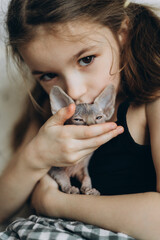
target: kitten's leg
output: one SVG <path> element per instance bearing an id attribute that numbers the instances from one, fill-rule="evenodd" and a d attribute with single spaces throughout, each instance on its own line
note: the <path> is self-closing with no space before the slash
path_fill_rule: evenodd
<path id="1" fill-rule="evenodd" d="M 83 194 L 88 195 L 100 195 L 99 191 L 94 188 L 92 188 L 91 178 L 90 177 L 88 171 L 88 166 L 85 166 L 85 167 L 80 170 L 82 171 L 79 171 L 76 175 L 77 179 L 81 182 L 81 189 L 80 189 Z"/>
<path id="2" fill-rule="evenodd" d="M 63 192 L 70 194 L 77 194 L 79 193 L 79 189 L 73 186 L 71 186 L 70 178 L 67 174 L 65 170 L 67 168 L 59 167 L 52 167 L 49 172 L 49 174 L 58 184 Z"/>

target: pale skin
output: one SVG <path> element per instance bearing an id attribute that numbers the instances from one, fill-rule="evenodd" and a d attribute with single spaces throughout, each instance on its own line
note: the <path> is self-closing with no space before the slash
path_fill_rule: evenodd
<path id="1" fill-rule="evenodd" d="M 51 166 L 69 166 L 83 160 L 84 157 L 112 138 L 123 132 L 123 127 L 117 127 L 115 123 L 116 119 L 117 109 L 122 99 L 117 98 L 115 114 L 111 120 L 113 122 L 91 126 L 63 126 L 66 119 L 73 115 L 75 107 L 73 103 L 67 108 L 62 109 L 54 116 L 49 119 L 39 130 L 33 122 L 22 145 L 5 170 L 0 180 L 0 203 L 1 221 L 15 212 L 27 199 L 35 186 L 32 198 L 32 203 L 39 214 L 47 215 L 53 217 L 63 217 L 82 221 L 115 231 L 125 233 L 139 239 L 158 239 L 160 232 L 159 224 L 160 208 L 160 197 L 159 193 L 160 187 L 159 181 L 160 173 L 159 167 L 160 155 L 159 145 L 160 133 L 160 99 L 155 100 L 154 102 L 136 107 L 131 105 L 127 114 L 127 121 L 130 132 L 136 143 L 145 144 L 149 143 L 149 132 L 153 159 L 156 168 L 157 178 L 157 193 L 151 193 L 135 194 L 119 196 L 94 196 L 72 195 L 65 194 L 59 191 L 54 181 L 46 174 Z M 20 50 L 22 57 L 44 89 L 48 94 L 53 85 L 58 85 L 77 103 L 92 103 L 93 101 L 106 86 L 112 83 L 118 94 L 120 81 L 119 66 L 120 51 L 119 48 L 124 46 L 127 29 L 125 22 L 118 33 L 119 45 L 116 41 L 112 33 L 108 28 L 98 27 L 96 33 L 92 34 L 92 24 L 82 23 L 78 29 L 74 23 L 68 25 L 69 34 L 75 39 L 70 38 L 66 40 L 58 35 L 46 34 L 45 28 L 40 28 L 35 39 Z M 75 36 L 83 35 L 82 41 L 76 40 Z M 83 34 L 88 31 L 87 35 Z"/>

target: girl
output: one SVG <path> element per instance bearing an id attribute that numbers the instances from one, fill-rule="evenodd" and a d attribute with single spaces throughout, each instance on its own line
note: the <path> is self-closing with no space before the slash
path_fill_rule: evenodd
<path id="1" fill-rule="evenodd" d="M 32 203 L 38 213 L 52 217 L 60 217 L 77 220 L 96 225 L 113 231 L 125 233 L 139 239 L 158 239 L 160 232 L 159 224 L 160 206 L 160 163 L 160 152 L 159 148 L 160 130 L 160 79 L 159 75 L 160 63 L 160 21 L 148 8 L 121 0 L 117 1 L 101 0 L 69 0 L 12 0 L 9 7 L 7 19 L 9 42 L 13 55 L 21 69 L 28 67 L 35 81 L 35 85 L 31 94 L 35 100 L 45 111 L 37 112 L 29 102 L 23 117 L 15 129 L 13 142 L 15 154 L 0 178 L 0 203 L 1 221 L 13 214 L 26 202 L 32 192 Z M 76 109 L 74 103 L 62 109 L 55 115 L 51 117 L 48 95 L 53 85 L 60 86 L 77 103 L 92 103 L 104 88 L 111 83 L 114 85 L 117 94 L 115 112 L 110 122 L 91 126 L 74 126 L 64 125 L 65 121 L 71 117 Z M 78 162 L 97 148 L 89 168 L 94 186 L 101 192 L 102 196 L 71 195 L 60 192 L 55 183 L 47 174 L 51 166 L 70 166 Z"/>

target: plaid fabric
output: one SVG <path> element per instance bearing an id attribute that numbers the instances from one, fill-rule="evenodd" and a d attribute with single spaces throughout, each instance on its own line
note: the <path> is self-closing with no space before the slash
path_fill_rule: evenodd
<path id="1" fill-rule="evenodd" d="M 53 219 L 42 217 L 38 217 L 33 215 L 26 219 L 22 218 L 15 221 L 9 225 L 5 231 L 0 233 L 0 240 L 20 240 L 18 239 L 27 240 L 85 240 L 83 239 L 90 240 L 133 240 L 133 238 L 121 233 L 116 233 L 102 229 L 92 225 L 88 225 L 81 222 L 73 221 L 69 221 L 62 219 Z"/>

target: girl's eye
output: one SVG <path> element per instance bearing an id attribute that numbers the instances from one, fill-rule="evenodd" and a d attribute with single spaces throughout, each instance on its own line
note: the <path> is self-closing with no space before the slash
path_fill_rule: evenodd
<path id="1" fill-rule="evenodd" d="M 83 66 L 87 66 L 88 65 L 94 60 L 95 56 L 93 54 L 92 56 L 88 56 L 80 59 L 79 62 L 80 65 Z"/>
<path id="2" fill-rule="evenodd" d="M 58 76 L 56 75 L 58 74 L 52 73 L 45 73 L 47 74 L 43 74 L 40 78 L 41 81 L 49 81 Z"/>

